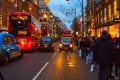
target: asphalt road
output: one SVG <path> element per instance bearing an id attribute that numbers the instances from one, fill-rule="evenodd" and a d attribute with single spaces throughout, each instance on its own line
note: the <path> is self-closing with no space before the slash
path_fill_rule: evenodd
<path id="1" fill-rule="evenodd" d="M 55 50 L 57 51 L 53 52 L 43 52 L 39 53 L 38 51 L 26 53 L 25 54 L 23 57 L 23 58 L 11 61 L 8 65 L 2 66 L 0 68 L 7 80 L 97 80 L 97 76 L 98 70 L 97 68 L 96 71 L 92 73 L 89 71 L 90 67 L 90 64 L 86 64 L 85 62 L 86 61 L 82 59 L 78 56 L 78 52 L 77 49 L 74 49 L 74 52 L 72 53 L 68 51 L 64 51 L 60 52 L 56 49 Z"/>

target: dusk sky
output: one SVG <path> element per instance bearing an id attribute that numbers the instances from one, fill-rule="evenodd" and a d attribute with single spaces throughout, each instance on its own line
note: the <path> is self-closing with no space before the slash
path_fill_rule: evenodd
<path id="1" fill-rule="evenodd" d="M 70 27 L 74 18 L 76 17 L 74 16 L 80 16 L 82 14 L 81 3 L 82 5 L 82 0 L 68 0 L 70 1 L 62 0 L 50 0 L 49 5 L 48 3 L 48 7 L 49 7 L 51 11 L 53 11 L 55 16 L 59 17 L 61 20 L 66 26 L 66 27 L 70 29 Z M 83 0 L 84 4 L 83 3 L 84 7 L 84 11 L 85 10 L 86 2 L 86 0 Z M 68 16 L 65 15 L 68 14 Z"/>

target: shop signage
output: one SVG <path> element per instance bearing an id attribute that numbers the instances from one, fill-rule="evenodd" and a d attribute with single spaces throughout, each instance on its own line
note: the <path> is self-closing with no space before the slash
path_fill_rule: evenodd
<path id="1" fill-rule="evenodd" d="M 114 18 L 115 23 L 116 22 L 120 22 L 120 18 Z"/>

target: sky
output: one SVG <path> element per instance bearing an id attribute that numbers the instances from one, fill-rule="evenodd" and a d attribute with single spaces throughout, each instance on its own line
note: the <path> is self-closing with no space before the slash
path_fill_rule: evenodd
<path id="1" fill-rule="evenodd" d="M 73 19 L 74 21 L 75 16 L 80 16 L 82 13 L 81 5 L 82 7 L 81 3 L 82 5 L 82 0 L 68 0 L 70 1 L 62 0 L 50 0 L 50 3 L 49 1 L 48 6 L 53 13 L 54 11 L 54 15 L 60 18 L 60 19 L 66 26 L 66 27 L 70 29 Z M 84 10 L 85 10 L 85 7 L 87 3 L 86 4 L 86 0 L 83 0 L 84 5 L 83 3 L 84 8 L 83 6 Z"/>

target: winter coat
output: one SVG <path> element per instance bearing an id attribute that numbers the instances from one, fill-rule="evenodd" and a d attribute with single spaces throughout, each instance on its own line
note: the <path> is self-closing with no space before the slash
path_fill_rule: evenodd
<path id="1" fill-rule="evenodd" d="M 110 40 L 108 36 L 103 36 L 105 35 L 101 36 L 95 43 L 94 54 L 94 61 L 98 63 L 99 64 L 107 65 L 111 65 L 113 61 L 113 44 L 111 40 Z"/>
<path id="2" fill-rule="evenodd" d="M 87 40 L 84 38 L 83 38 L 80 43 L 80 47 L 88 48 L 87 47 Z"/>
<path id="3" fill-rule="evenodd" d="M 114 56 L 115 64 L 119 65 L 120 67 L 120 38 L 118 38 L 115 40 L 114 49 Z"/>

